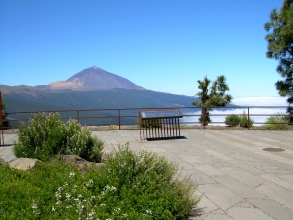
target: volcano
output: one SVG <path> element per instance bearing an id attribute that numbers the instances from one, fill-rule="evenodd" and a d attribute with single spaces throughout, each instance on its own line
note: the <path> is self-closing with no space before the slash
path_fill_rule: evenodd
<path id="1" fill-rule="evenodd" d="M 133 89 L 140 89 L 138 90 L 145 89 L 133 83 L 127 79 L 106 71 L 94 65 L 93 67 L 85 69 L 69 78 L 68 80 L 64 81 L 58 81 L 50 83 L 46 88 L 53 89 L 65 89 L 81 91 L 109 90 L 114 88 Z"/>

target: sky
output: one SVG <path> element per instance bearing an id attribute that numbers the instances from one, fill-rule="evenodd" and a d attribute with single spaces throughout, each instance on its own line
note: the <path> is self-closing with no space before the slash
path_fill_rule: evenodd
<path id="1" fill-rule="evenodd" d="M 258 104 L 264 101 L 269 105 L 278 103 L 286 104 L 285 98 L 280 98 L 275 87 L 275 82 L 282 79 L 276 71 L 278 61 L 266 58 L 267 44 L 265 37 L 267 33 L 264 28 L 264 24 L 269 21 L 269 15 L 274 8 L 278 9 L 282 8 L 283 0 L 220 0 L 75 0 L 0 0 L 0 84 L 13 86 L 20 85 L 46 85 L 55 81 L 66 80 L 78 72 L 95 65 L 107 71 L 125 78 L 138 85 L 150 90 L 182 95 L 194 96 L 199 90 L 197 80 L 202 80 L 206 76 L 213 81 L 220 75 L 224 75 L 230 88 L 229 92 L 234 98 L 234 104 L 244 103 L 250 105 L 253 101 Z"/>

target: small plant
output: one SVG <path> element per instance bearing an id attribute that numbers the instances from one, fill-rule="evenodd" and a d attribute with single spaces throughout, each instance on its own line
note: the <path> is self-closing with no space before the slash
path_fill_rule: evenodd
<path id="1" fill-rule="evenodd" d="M 251 128 L 253 126 L 254 120 L 250 118 L 248 120 L 248 117 L 245 111 L 244 111 L 241 117 L 240 116 L 241 120 L 240 123 L 240 127 L 245 128 Z"/>
<path id="2" fill-rule="evenodd" d="M 241 121 L 241 117 L 237 115 L 233 114 L 231 115 L 226 117 L 225 120 L 225 124 L 229 126 L 235 127 L 239 126 Z"/>
<path id="3" fill-rule="evenodd" d="M 276 115 L 272 116 L 269 117 L 266 121 L 266 123 L 271 123 L 265 125 L 265 128 L 272 130 L 288 130 L 289 128 L 290 116 L 289 116 L 284 113 L 277 113 Z M 282 124 L 277 124 L 279 123 L 284 123 Z"/>
<path id="4" fill-rule="evenodd" d="M 86 127 L 82 127 L 77 121 L 71 119 L 64 124 L 59 114 L 51 114 L 47 115 L 44 113 L 40 113 L 34 115 L 30 121 L 28 126 L 22 125 L 19 129 L 19 141 L 15 143 L 14 152 L 17 157 L 25 157 L 36 158 L 45 161 L 59 154 L 72 154 L 77 155 L 89 161 L 100 162 L 103 148 L 103 141 L 91 136 L 91 132 Z"/>

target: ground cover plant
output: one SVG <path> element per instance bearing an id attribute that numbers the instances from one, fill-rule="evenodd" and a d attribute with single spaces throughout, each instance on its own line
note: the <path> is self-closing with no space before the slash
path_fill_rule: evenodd
<path id="1" fill-rule="evenodd" d="M 77 155 L 89 161 L 96 162 L 100 162 L 104 143 L 100 139 L 91 136 L 91 132 L 87 128 L 82 126 L 75 120 L 71 119 L 64 123 L 63 123 L 59 114 L 51 114 L 39 113 L 34 115 L 32 119 L 29 120 L 29 126 L 22 125 L 19 129 L 19 141 L 15 143 L 14 152 L 17 157 L 35 158 L 44 161 L 46 161 L 58 154 Z"/>
<path id="2" fill-rule="evenodd" d="M 290 128 L 289 125 L 290 120 L 290 116 L 289 116 L 284 113 L 277 113 L 276 115 L 272 116 L 269 117 L 266 121 L 266 123 L 271 123 L 265 125 L 265 128 L 272 130 L 288 130 Z M 284 123 L 282 124 L 274 124 L 276 123 Z"/>
<path id="3" fill-rule="evenodd" d="M 119 147 L 105 156 L 105 166 L 94 168 L 90 168 L 82 175 L 73 164 L 64 164 L 58 156 L 51 160 L 44 162 L 38 162 L 35 168 L 27 171 L 22 171 L 14 169 L 10 169 L 8 165 L 4 165 L 0 166 L 0 203 L 1 217 L 4 219 L 99 219 L 103 220 L 120 219 L 182 219 L 188 215 L 193 207 L 199 202 L 200 198 L 193 196 L 197 186 L 188 178 L 180 177 L 175 164 L 169 162 L 164 158 L 148 150 L 143 150 L 136 152 L 131 150 L 128 144 Z"/>

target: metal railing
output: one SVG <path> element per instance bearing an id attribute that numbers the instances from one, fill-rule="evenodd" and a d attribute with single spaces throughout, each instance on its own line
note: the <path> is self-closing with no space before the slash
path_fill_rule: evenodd
<path id="1" fill-rule="evenodd" d="M 131 129 L 139 129 L 139 126 L 134 126 L 139 124 L 139 110 L 150 110 L 154 109 L 158 110 L 163 109 L 174 109 L 174 107 L 169 108 L 113 108 L 107 109 L 69 110 L 54 110 L 40 111 L 46 113 L 59 113 L 64 122 L 70 119 L 75 119 L 83 125 L 90 126 L 111 126 L 113 130 L 117 125 L 117 129 L 129 129 L 132 125 Z M 256 126 L 268 124 L 289 124 L 281 122 L 271 123 L 267 123 L 262 120 L 258 121 L 254 118 L 261 117 L 265 117 L 274 116 L 279 111 L 285 112 L 288 106 L 232 106 L 224 107 L 213 107 L 213 111 L 210 111 L 209 117 L 211 117 L 212 121 L 208 126 L 214 126 L 225 127 L 225 117 L 233 115 L 237 115 L 241 116 L 243 114 L 236 110 L 240 110 L 246 114 L 248 123 L 252 119 L 254 119 L 253 125 Z M 28 125 L 29 119 L 39 112 L 7 112 L 8 116 L 3 122 L 1 126 L 0 125 L 1 133 L 0 146 L 2 146 L 3 138 L 3 130 L 8 129 L 17 129 L 21 124 Z M 180 110 L 183 116 L 183 120 L 181 120 L 180 125 L 185 125 L 186 127 L 195 126 L 205 129 L 207 126 L 199 121 L 200 116 L 206 116 L 202 114 L 202 107 L 175 107 Z M 271 113 L 267 113 L 267 109 L 276 109 L 277 112 Z M 261 113 L 252 111 L 256 109 L 262 109 L 265 110 Z M 9 123 L 10 127 L 4 127 L 5 122 Z M 247 129 L 252 129 L 248 124 Z M 292 117 L 293 115 L 287 115 Z"/>

